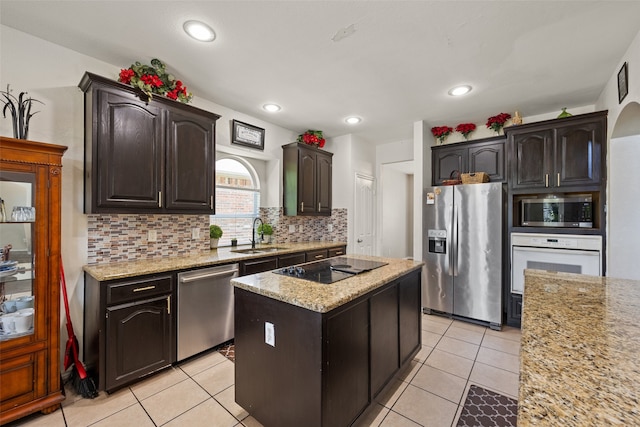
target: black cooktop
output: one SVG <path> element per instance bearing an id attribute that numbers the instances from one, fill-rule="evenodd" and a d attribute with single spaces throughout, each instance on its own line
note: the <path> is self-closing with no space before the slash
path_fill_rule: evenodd
<path id="1" fill-rule="evenodd" d="M 280 268 L 273 271 L 274 273 L 298 278 L 325 284 L 329 284 L 341 280 L 378 268 L 388 263 L 382 262 L 365 260 L 349 257 L 336 257 L 315 262 L 288 267 Z"/>

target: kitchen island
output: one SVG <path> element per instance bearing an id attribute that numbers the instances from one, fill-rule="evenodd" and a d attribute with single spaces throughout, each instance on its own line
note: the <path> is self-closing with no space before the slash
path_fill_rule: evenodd
<path id="1" fill-rule="evenodd" d="M 640 324 L 640 282 L 610 278 L 533 270 L 525 270 L 525 291 L 524 295 L 518 412 L 518 426 L 569 426 L 640 425 Z"/>
<path id="2" fill-rule="evenodd" d="M 269 272 L 233 279 L 235 306 L 235 374 L 236 402 L 266 427 L 311 426 L 337 427 L 350 425 L 369 405 L 386 384 L 409 362 L 421 348 L 421 263 L 407 260 L 352 255 L 348 258 L 382 262 L 387 265 L 329 284 L 324 284 Z"/>

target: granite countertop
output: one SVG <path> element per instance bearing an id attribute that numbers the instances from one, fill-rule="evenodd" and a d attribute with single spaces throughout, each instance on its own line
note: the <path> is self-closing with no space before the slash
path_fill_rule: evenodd
<path id="1" fill-rule="evenodd" d="M 184 270 L 193 268 L 210 266 L 291 253 L 302 252 L 335 247 L 346 246 L 346 242 L 306 242 L 304 243 L 290 243 L 267 245 L 257 245 L 256 250 L 268 250 L 264 252 L 251 254 L 234 252 L 232 250 L 250 249 L 250 246 L 240 246 L 235 248 L 223 247 L 209 251 L 191 255 L 112 263 L 85 265 L 82 269 L 98 281 L 112 280 L 170 271 Z"/>
<path id="2" fill-rule="evenodd" d="M 518 419 L 518 427 L 534 425 L 547 426 L 571 426 L 640 425 L 640 281 L 635 281 L 593 276 L 526 270 L 522 325 Z"/>
<path id="3" fill-rule="evenodd" d="M 387 262 L 385 266 L 329 284 L 323 284 L 274 273 L 270 271 L 232 279 L 232 284 L 239 288 L 314 311 L 324 313 L 338 307 L 387 283 L 412 271 L 421 269 L 424 263 L 416 261 L 351 254 L 349 257 L 360 259 Z"/>

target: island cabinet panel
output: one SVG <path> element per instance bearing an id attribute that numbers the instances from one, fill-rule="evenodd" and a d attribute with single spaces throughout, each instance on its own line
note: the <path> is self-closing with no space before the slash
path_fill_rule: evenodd
<path id="1" fill-rule="evenodd" d="M 417 351 L 421 350 L 421 317 L 422 313 L 421 308 L 421 280 L 418 272 L 415 272 L 399 280 L 398 286 L 399 290 L 399 326 L 400 363 L 403 364 L 411 360 Z"/>
<path id="2" fill-rule="evenodd" d="M 398 286 L 392 286 L 372 296 L 370 300 L 371 336 L 371 390 L 374 398 L 398 368 L 400 363 L 398 341 L 399 343 L 398 316 L 399 309 L 398 302 Z"/>
<path id="3" fill-rule="evenodd" d="M 420 271 L 416 270 L 352 300 L 326 313 L 313 311 L 240 288 L 234 288 L 235 319 L 235 379 L 236 401 L 265 427 L 339 427 L 352 425 L 373 401 L 374 397 L 404 367 L 409 363 L 421 347 L 420 318 L 421 314 Z M 274 339 L 272 344 L 267 343 L 269 324 L 273 325 Z"/>
<path id="4" fill-rule="evenodd" d="M 325 355 L 324 368 L 326 372 L 324 378 L 323 403 L 323 426 L 349 426 L 369 404 L 369 312 L 368 301 L 365 300 L 332 314 L 326 317 L 324 328 L 324 349 Z"/>
<path id="5" fill-rule="evenodd" d="M 321 426 L 322 355 L 322 314 L 243 290 L 236 287 L 234 291 L 235 307 L 235 376 L 236 402 L 255 417 L 266 427 L 297 427 L 301 426 L 316 427 Z M 267 322 L 274 325 L 275 346 L 265 343 L 265 326 Z"/>

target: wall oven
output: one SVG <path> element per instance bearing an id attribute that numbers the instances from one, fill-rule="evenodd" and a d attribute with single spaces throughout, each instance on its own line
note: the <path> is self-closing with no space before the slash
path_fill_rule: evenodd
<path id="1" fill-rule="evenodd" d="M 524 269 L 536 269 L 598 276 L 602 274 L 602 237 L 594 235 L 563 235 L 528 233 L 511 233 L 511 292 L 515 294 L 522 294 L 524 290 Z"/>

